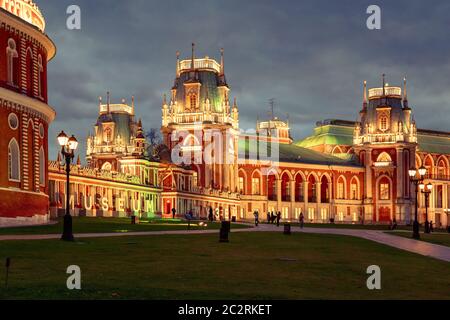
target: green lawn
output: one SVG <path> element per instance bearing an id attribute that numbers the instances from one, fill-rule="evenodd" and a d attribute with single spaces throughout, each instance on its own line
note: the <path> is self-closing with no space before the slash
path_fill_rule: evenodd
<path id="1" fill-rule="evenodd" d="M 423 241 L 432 243 L 446 246 L 450 247 L 450 233 L 432 233 L 430 234 L 420 233 L 421 240 Z M 405 237 L 406 238 L 411 238 L 411 234 L 410 233 L 400 232 L 389 232 L 389 234 L 393 234 L 399 236 Z"/>
<path id="2" fill-rule="evenodd" d="M 58 240 L 32 241 L 0 241 L 0 299 L 229 299 L 450 299 L 450 264 L 399 250 L 358 238 L 330 235 L 294 234 L 286 236 L 281 233 L 259 233 L 235 233 L 230 235 L 230 243 L 218 243 L 218 234 L 204 235 L 182 235 L 89 239 L 69 244 Z M 380 265 L 382 272 L 382 291 L 369 291 L 366 287 L 366 268 L 374 264 Z M 70 291 L 66 289 L 66 268 L 70 265 L 79 265 L 82 271 L 82 291 Z M 9 290 L 4 289 L 4 260 L 7 256 L 12 258 Z"/>
<path id="3" fill-rule="evenodd" d="M 75 234 L 80 233 L 99 233 L 122 232 L 156 231 L 177 230 L 186 230 L 188 226 L 187 222 L 183 221 L 166 219 L 162 220 L 161 219 L 149 220 L 143 220 L 140 224 L 132 225 L 130 219 L 122 218 L 104 218 L 98 217 L 94 218 L 86 217 L 77 217 L 73 219 L 73 231 Z M 62 219 L 58 219 L 58 223 L 51 225 L 24 227 L 0 228 L 0 235 L 16 235 L 39 234 L 57 234 L 62 232 Z M 198 222 L 191 222 L 191 230 L 202 229 L 220 229 L 220 223 L 211 223 L 207 222 L 207 227 L 202 227 L 198 226 Z M 247 226 L 236 224 L 232 224 L 232 228 L 246 228 Z"/>

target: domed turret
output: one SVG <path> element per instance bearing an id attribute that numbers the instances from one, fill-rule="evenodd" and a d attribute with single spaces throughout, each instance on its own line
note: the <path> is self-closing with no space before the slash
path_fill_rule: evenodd
<path id="1" fill-rule="evenodd" d="M 4 0 L 0 0 L 0 8 L 1 8 L 20 18 L 36 27 L 41 31 L 44 32 L 45 28 L 45 20 L 38 6 L 31 0 L 18 0 L 12 1 Z"/>
<path id="2" fill-rule="evenodd" d="M 355 144 L 368 143 L 383 143 L 408 142 L 417 142 L 414 130 L 411 130 L 411 110 L 408 105 L 408 101 L 406 93 L 406 78 L 404 82 L 403 94 L 401 87 L 391 86 L 385 82 L 384 74 L 382 87 L 368 89 L 368 94 L 367 96 L 366 82 L 364 82 L 364 90 L 363 107 L 360 113 L 360 121 L 356 127 L 354 140 Z"/>
<path id="3" fill-rule="evenodd" d="M 170 106 L 164 99 L 163 108 L 163 126 L 172 123 L 216 122 L 221 123 L 233 123 L 234 121 L 232 116 L 229 95 L 230 90 L 225 76 L 224 67 L 224 49 L 220 50 L 221 56 L 220 63 L 213 59 L 207 56 L 200 58 L 195 58 L 195 45 L 192 43 L 192 53 L 190 59 L 180 60 L 180 53 L 177 51 L 176 76 L 171 92 Z"/>

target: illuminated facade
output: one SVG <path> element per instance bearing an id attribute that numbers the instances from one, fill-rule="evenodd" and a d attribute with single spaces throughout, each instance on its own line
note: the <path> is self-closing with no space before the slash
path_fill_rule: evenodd
<path id="1" fill-rule="evenodd" d="M 158 181 L 159 164 L 146 155 L 146 141 L 141 121 L 136 121 L 134 111 L 135 106 L 133 97 L 131 107 L 123 99 L 121 104 L 111 104 L 108 92 L 107 104 L 103 104 L 100 97 L 99 110 L 99 115 L 94 126 L 94 134 L 88 135 L 86 155 L 87 166 L 83 168 L 78 158 L 77 165 L 73 165 L 71 171 L 71 189 L 70 200 L 72 214 L 76 216 L 107 217 L 125 217 L 136 214 L 142 217 L 152 217 L 160 213 L 160 201 L 161 191 Z M 49 186 L 50 206 L 52 218 L 65 213 L 66 181 L 64 168 L 59 157 L 58 161 L 50 161 L 49 172 L 50 176 Z"/>
<path id="2" fill-rule="evenodd" d="M 408 100 L 405 81 L 403 87 L 388 86 L 384 81 L 381 87 L 368 89 L 365 82 L 359 121 L 327 120 L 318 123 L 312 135 L 299 141 L 294 141 L 290 133 L 290 122 L 273 116 L 258 122 L 253 130 L 244 134 L 239 125 L 239 109 L 236 98 L 230 99 L 231 90 L 225 75 L 224 51 L 220 51 L 220 62 L 209 57 L 197 58 L 193 44 L 191 56 L 183 61 L 177 52 L 175 79 L 168 98 L 163 96 L 161 134 L 164 141 L 149 154 L 142 121 L 136 120 L 134 98 L 131 102 L 111 103 L 109 93 L 105 104 L 100 98 L 98 117 L 87 139 L 86 166 L 82 166 L 80 159 L 72 166 L 70 200 L 72 214 L 82 216 L 125 217 L 134 214 L 144 217 L 171 217 L 173 208 L 180 218 L 189 212 L 198 218 L 206 219 L 211 209 L 217 219 L 251 220 L 256 210 L 263 220 L 267 212 L 280 212 L 284 220 L 296 220 L 302 213 L 308 222 L 389 223 L 395 219 L 398 223 L 410 223 L 413 215 L 414 195 L 408 177 L 408 168 L 424 165 L 428 170 L 425 183 L 431 182 L 434 186 L 430 204 L 430 219 L 439 226 L 447 226 L 450 203 L 450 133 L 417 129 Z M 5 169 L 0 171 L 0 224 L 21 223 L 40 223 L 64 213 L 65 177 L 60 158 L 49 162 L 47 132 L 55 113 L 47 104 L 47 63 L 55 54 L 55 46 L 44 33 L 45 21 L 36 5 L 30 0 L 0 1 L 0 43 L 4 45 L 0 67 L 0 119 L 5 122 L 0 128 L 0 166 Z M 424 196 L 419 198 L 420 222 L 424 221 Z"/>
<path id="3" fill-rule="evenodd" d="M 0 0 L 0 117 L 1 121 L 0 132 L 0 225 L 7 225 L 11 223 L 42 223 L 48 221 L 49 216 L 48 185 L 48 140 L 47 135 L 49 124 L 55 119 L 55 112 L 47 103 L 47 63 L 54 57 L 56 49 L 53 43 L 44 32 L 45 21 L 38 8 L 31 0 L 18 0 L 12 1 Z"/>

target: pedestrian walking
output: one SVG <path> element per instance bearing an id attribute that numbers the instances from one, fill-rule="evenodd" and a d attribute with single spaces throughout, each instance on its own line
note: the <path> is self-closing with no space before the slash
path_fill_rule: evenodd
<path id="1" fill-rule="evenodd" d="M 271 220 L 271 215 L 269 211 L 267 213 L 267 223 L 270 224 Z"/>
<path id="2" fill-rule="evenodd" d="M 172 210 L 172 218 L 175 219 L 176 213 L 176 209 L 174 208 L 172 208 L 171 212 Z"/>
<path id="3" fill-rule="evenodd" d="M 254 212 L 255 224 L 256 228 L 259 224 L 259 213 L 256 209 Z"/>
<path id="4" fill-rule="evenodd" d="M 281 213 L 279 210 L 276 217 L 277 227 L 279 227 L 281 218 Z"/>
<path id="5" fill-rule="evenodd" d="M 302 212 L 299 217 L 300 228 L 303 229 L 304 225 L 304 216 Z"/>
<path id="6" fill-rule="evenodd" d="M 430 232 L 434 232 L 433 223 L 433 221 L 430 221 L 429 226 L 429 228 Z"/>

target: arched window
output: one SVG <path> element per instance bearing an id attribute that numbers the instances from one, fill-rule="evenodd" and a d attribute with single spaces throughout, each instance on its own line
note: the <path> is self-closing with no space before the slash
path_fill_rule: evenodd
<path id="1" fill-rule="evenodd" d="M 392 162 L 392 160 L 390 156 L 387 152 L 383 152 L 378 156 L 377 161 L 378 162 L 388 163 Z"/>
<path id="2" fill-rule="evenodd" d="M 329 181 L 326 175 L 323 175 L 321 179 L 321 202 L 324 203 L 329 203 L 330 198 Z"/>
<path id="3" fill-rule="evenodd" d="M 311 174 L 309 177 L 308 182 L 308 202 L 311 203 L 315 203 L 317 200 L 316 187 L 317 181 L 314 176 L 314 175 Z"/>
<path id="4" fill-rule="evenodd" d="M 26 64 L 27 72 L 26 70 L 27 80 L 27 93 L 29 96 L 33 96 L 33 80 L 34 74 L 33 57 L 33 53 L 31 49 L 29 48 L 27 49 L 26 60 Z"/>
<path id="5" fill-rule="evenodd" d="M 42 93 L 43 87 L 43 78 L 42 74 L 44 70 L 43 65 L 42 57 L 39 53 L 38 58 L 38 95 L 41 99 L 43 96 L 43 91 Z"/>
<path id="6" fill-rule="evenodd" d="M 102 169 L 103 170 L 107 171 L 111 171 L 112 170 L 112 166 L 111 163 L 107 162 L 103 164 Z"/>
<path id="7" fill-rule="evenodd" d="M 437 171 L 438 177 L 439 179 L 443 179 L 446 178 L 446 174 L 447 168 L 446 164 L 442 158 L 438 163 Z"/>
<path id="8" fill-rule="evenodd" d="M 359 198 L 359 182 L 357 178 L 355 177 L 351 180 L 350 189 L 350 199 L 353 200 L 358 200 Z"/>
<path id="9" fill-rule="evenodd" d="M 252 195 L 259 195 L 261 194 L 260 189 L 260 176 L 258 172 L 257 171 L 253 173 L 252 178 Z"/>
<path id="10" fill-rule="evenodd" d="M 390 192 L 391 194 L 390 182 L 388 178 L 386 177 L 384 177 L 380 180 L 379 185 L 379 196 L 380 200 L 390 200 L 391 197 Z"/>
<path id="11" fill-rule="evenodd" d="M 345 199 L 345 180 L 342 176 L 338 178 L 337 187 L 337 193 L 336 198 L 339 199 Z"/>
<path id="12" fill-rule="evenodd" d="M 195 94 L 191 94 L 190 97 L 190 109 L 191 111 L 195 111 L 196 109 L 197 102 L 197 98 Z"/>
<path id="13" fill-rule="evenodd" d="M 39 175 L 40 186 L 45 186 L 46 167 L 45 158 L 45 153 L 43 148 L 42 146 L 39 152 L 39 169 L 40 167 Z"/>
<path id="14" fill-rule="evenodd" d="M 107 127 L 105 130 L 105 140 L 107 143 L 111 142 L 112 138 L 112 132 L 111 128 Z"/>
<path id="15" fill-rule="evenodd" d="M 16 139 L 13 138 L 10 142 L 8 148 L 8 177 L 10 181 L 20 182 L 20 151 L 19 146 L 16 140 Z"/>
<path id="16" fill-rule="evenodd" d="M 380 120 L 380 125 L 382 131 L 383 129 L 383 131 L 387 129 L 387 118 L 386 116 L 382 116 Z"/>
<path id="17" fill-rule="evenodd" d="M 303 202 L 304 200 L 304 187 L 303 180 L 301 174 L 297 174 L 295 178 L 295 201 L 298 202 Z"/>
<path id="18" fill-rule="evenodd" d="M 290 189 L 290 178 L 288 174 L 286 173 L 284 173 L 281 178 L 281 189 L 282 201 L 290 201 L 291 194 Z"/>
<path id="19" fill-rule="evenodd" d="M 6 49 L 7 61 L 7 80 L 8 84 L 13 86 L 17 86 L 18 82 L 18 67 L 17 63 L 18 53 L 16 47 L 16 43 L 14 39 L 10 38 L 9 40 L 8 38 L 8 45 Z"/>

